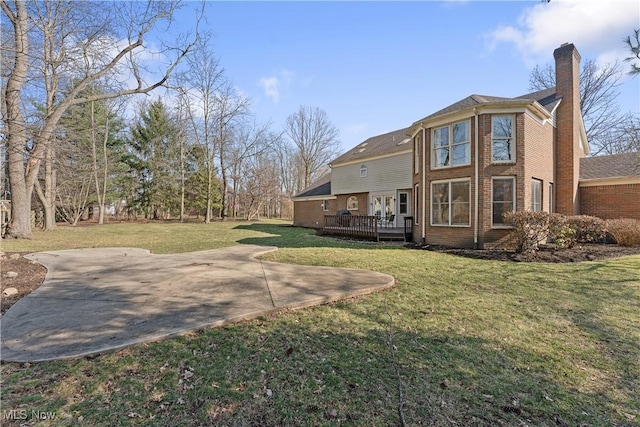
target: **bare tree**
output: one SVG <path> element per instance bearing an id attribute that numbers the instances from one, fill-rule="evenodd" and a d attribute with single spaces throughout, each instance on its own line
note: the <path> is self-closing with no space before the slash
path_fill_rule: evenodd
<path id="1" fill-rule="evenodd" d="M 273 159 L 272 152 L 263 152 L 250 158 L 247 163 L 245 170 L 246 177 L 243 188 L 244 209 L 247 215 L 248 221 L 259 217 L 264 207 L 269 205 L 270 202 L 278 198 L 281 192 L 279 184 L 277 163 Z"/>
<path id="2" fill-rule="evenodd" d="M 247 170 L 253 158 L 272 150 L 279 140 L 281 136 L 269 132 L 269 124 L 259 125 L 255 123 L 245 123 L 236 127 L 233 142 L 228 150 L 226 164 L 228 165 L 229 175 L 232 185 L 232 190 L 230 203 L 232 216 L 236 217 L 238 214 L 239 201 L 238 196 L 248 175 Z"/>
<path id="3" fill-rule="evenodd" d="M 594 60 L 585 60 L 580 75 L 580 105 L 585 125 L 586 133 L 591 147 L 591 151 L 593 155 L 612 151 L 606 144 L 610 139 L 610 133 L 622 123 L 628 117 L 621 113 L 617 101 L 619 94 L 620 80 L 623 74 L 620 63 L 616 62 L 612 64 L 608 63 L 600 66 Z M 530 76 L 529 90 L 540 90 L 555 87 L 555 70 L 549 65 L 543 68 L 536 66 Z"/>
<path id="4" fill-rule="evenodd" d="M 12 221 L 6 234 L 18 238 L 29 237 L 31 233 L 30 216 L 31 195 L 43 161 L 55 158 L 54 135 L 60 118 L 71 105 L 135 94 L 147 93 L 163 85 L 194 44 L 181 37 L 171 45 L 164 45 L 161 54 L 169 58 L 166 62 L 159 60 L 154 62 L 159 68 L 151 82 L 147 82 L 144 76 L 153 75 L 151 70 L 145 70 L 141 61 L 141 52 L 150 52 L 145 46 L 145 37 L 164 22 L 170 23 L 179 3 L 172 1 L 158 1 L 115 3 L 109 2 L 77 2 L 69 1 L 33 2 L 0 0 L 4 19 L 14 36 L 9 46 L 3 46 L 3 57 L 9 57 L 5 84 L 3 90 L 4 105 L 2 110 L 6 133 L 12 203 Z M 43 90 L 34 91 L 44 111 L 40 125 L 33 135 L 28 135 L 24 112 L 23 95 L 31 63 L 39 72 L 33 81 L 42 83 Z M 86 89 L 96 81 L 110 80 L 114 89 L 97 94 L 83 95 Z M 47 201 L 55 200 L 54 185 L 48 195 L 52 177 L 48 169 L 45 174 L 45 190 L 43 194 Z M 54 212 L 48 212 L 47 224 L 52 226 Z M 41 40 L 33 45 L 42 49 L 30 49 L 30 39 Z M 127 79 L 134 84 L 124 84 Z"/>
<path id="5" fill-rule="evenodd" d="M 180 102 L 191 125 L 191 131 L 202 155 L 201 158 L 205 168 L 207 185 L 205 223 L 210 223 L 212 219 L 212 205 L 215 197 L 212 193 L 216 179 L 216 159 L 219 153 L 219 141 L 216 129 L 219 111 L 219 104 L 218 93 L 224 83 L 224 72 L 213 52 L 208 46 L 209 38 L 202 37 L 199 41 L 190 55 L 186 56 L 187 69 L 178 76 L 178 89 L 181 101 Z"/>
<path id="6" fill-rule="evenodd" d="M 216 134 L 219 164 L 221 177 L 221 202 L 220 219 L 224 220 L 226 216 L 226 212 L 228 205 L 229 164 L 229 153 L 233 144 L 233 139 L 236 133 L 235 129 L 243 124 L 243 120 L 249 115 L 249 100 L 240 95 L 234 87 L 228 82 L 217 92 L 217 109 Z"/>
<path id="7" fill-rule="evenodd" d="M 631 55 L 624 60 L 631 63 L 631 69 L 628 74 L 636 75 L 640 75 L 640 29 L 635 29 L 634 31 L 633 40 L 632 36 L 628 36 L 624 41 L 629 49 Z"/>
<path id="8" fill-rule="evenodd" d="M 338 139 L 339 131 L 330 121 L 325 111 L 319 108 L 300 106 L 297 112 L 288 117 L 285 124 L 285 132 L 295 147 L 295 157 L 299 165 L 300 174 L 298 180 L 299 184 L 297 190 L 308 187 L 319 175 L 329 162 L 339 153 L 341 143 Z"/>

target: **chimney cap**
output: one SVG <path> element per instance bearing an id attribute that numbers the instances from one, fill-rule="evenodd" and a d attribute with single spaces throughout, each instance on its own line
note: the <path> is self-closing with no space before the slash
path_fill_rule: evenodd
<path id="1" fill-rule="evenodd" d="M 565 42 L 563 43 L 562 43 L 560 47 L 563 47 L 568 45 L 569 43 L 570 42 Z"/>

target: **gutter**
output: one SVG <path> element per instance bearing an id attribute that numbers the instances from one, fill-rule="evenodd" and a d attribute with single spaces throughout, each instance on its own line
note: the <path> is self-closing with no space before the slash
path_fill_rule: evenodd
<path id="1" fill-rule="evenodd" d="M 474 152 L 475 174 L 475 197 L 474 220 L 474 248 L 478 250 L 478 242 L 479 228 L 478 224 L 479 216 L 479 185 L 478 181 L 479 177 L 479 149 L 478 144 L 479 140 L 478 131 L 479 133 L 478 114 L 478 110 L 474 108 L 475 140 Z"/>
<path id="2" fill-rule="evenodd" d="M 423 167 L 422 176 L 422 206 L 421 215 L 423 216 L 422 221 L 421 232 L 422 236 L 422 242 L 424 243 L 426 239 L 426 190 L 426 169 L 427 171 L 426 162 L 426 129 L 422 126 L 422 141 L 423 145 L 422 156 L 422 163 Z"/>

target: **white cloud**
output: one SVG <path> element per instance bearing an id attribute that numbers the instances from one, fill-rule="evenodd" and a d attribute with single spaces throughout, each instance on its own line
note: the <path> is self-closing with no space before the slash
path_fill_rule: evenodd
<path id="1" fill-rule="evenodd" d="M 274 104 L 278 104 L 280 98 L 280 94 L 281 86 L 279 78 L 275 76 L 269 77 L 264 77 L 259 80 L 259 85 L 263 88 L 265 96 L 271 98 Z"/>
<path id="2" fill-rule="evenodd" d="M 280 69 L 274 75 L 260 78 L 258 84 L 263 90 L 265 95 L 272 100 L 274 104 L 278 104 L 283 94 L 291 88 L 292 80 L 293 82 L 294 73 L 285 69 Z"/>
<path id="3" fill-rule="evenodd" d="M 491 48 L 500 43 L 511 43 L 515 46 L 526 63 L 531 64 L 549 59 L 550 53 L 564 42 L 574 43 L 579 51 L 594 51 L 600 58 L 613 59 L 624 59 L 624 51 L 623 38 L 631 33 L 638 25 L 638 16 L 640 16 L 640 2 L 624 0 L 602 1 L 569 0 L 553 0 L 548 3 L 539 3 L 532 7 L 526 8 L 514 25 L 500 26 L 489 33 Z"/>

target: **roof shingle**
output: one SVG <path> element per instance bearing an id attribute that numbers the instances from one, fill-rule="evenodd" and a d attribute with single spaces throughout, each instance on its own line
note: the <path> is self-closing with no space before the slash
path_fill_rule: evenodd
<path id="1" fill-rule="evenodd" d="M 631 153 L 624 153 L 609 155 L 598 156 L 582 158 L 580 161 L 580 179 L 583 180 L 613 178 L 627 177 L 634 176 L 640 176 L 640 152 L 633 152 Z"/>
<path id="2" fill-rule="evenodd" d="M 410 139 L 405 135 L 409 128 L 405 128 L 373 137 L 366 140 L 337 158 L 331 162 L 331 167 L 339 164 L 380 155 L 392 153 L 410 149 L 411 145 L 406 146 Z"/>

